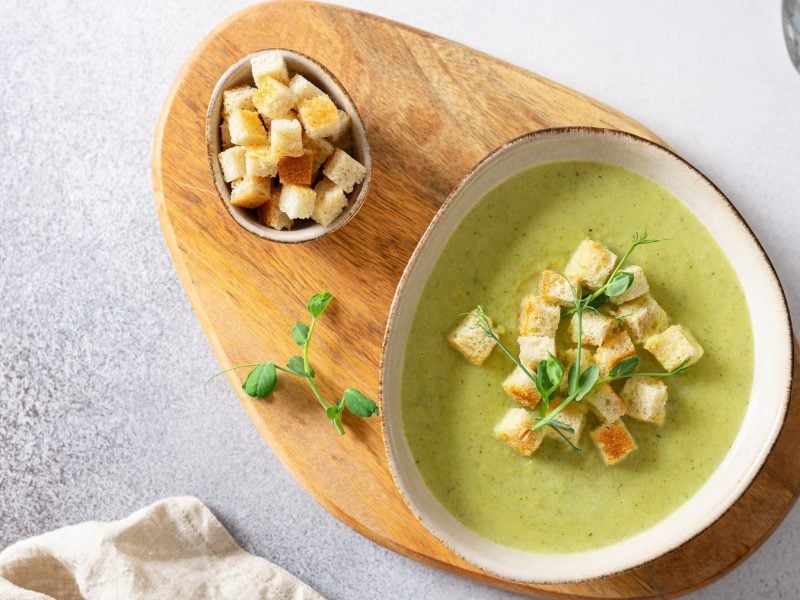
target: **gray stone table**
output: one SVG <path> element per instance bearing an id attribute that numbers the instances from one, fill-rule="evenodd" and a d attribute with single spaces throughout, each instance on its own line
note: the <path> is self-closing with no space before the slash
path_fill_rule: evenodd
<path id="1" fill-rule="evenodd" d="M 177 279 L 157 223 L 150 186 L 149 161 L 155 123 L 171 81 L 191 50 L 213 26 L 244 3 L 206 0 L 73 2 L 4 0 L 0 5 L 0 486 L 0 548 L 23 537 L 87 519 L 115 519 L 166 495 L 193 494 L 206 501 L 246 549 L 283 565 L 331 598 L 509 598 L 513 596 L 421 565 L 373 544 L 334 519 L 297 485 L 260 438 L 225 381 L 217 382 L 204 394 L 198 382 L 218 368 Z M 797 318 L 800 269 L 795 243 L 800 232 L 800 76 L 791 68 L 783 45 L 777 0 L 606 2 L 571 0 L 453 2 L 364 0 L 345 2 L 465 43 L 576 88 L 621 109 L 649 126 L 726 190 L 763 241 L 782 278 Z M 797 598 L 800 593 L 800 508 L 796 507 L 770 540 L 741 567 L 695 597 L 699 598 Z"/>

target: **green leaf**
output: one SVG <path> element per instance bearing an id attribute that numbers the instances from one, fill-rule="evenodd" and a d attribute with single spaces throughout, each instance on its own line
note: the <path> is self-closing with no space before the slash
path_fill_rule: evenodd
<path id="1" fill-rule="evenodd" d="M 334 405 L 326 408 L 326 414 L 329 419 L 333 421 L 337 419 L 341 414 L 341 409 L 338 405 Z"/>
<path id="2" fill-rule="evenodd" d="M 598 379 L 600 371 L 598 365 L 591 365 L 580 375 L 575 398 L 576 401 L 580 401 L 592 388 Z"/>
<path id="3" fill-rule="evenodd" d="M 305 366 L 303 358 L 300 356 L 295 355 L 290 358 L 287 364 L 287 368 L 294 373 L 302 377 L 314 377 L 314 372 L 312 368 L 310 368 L 310 373 L 305 373 Z"/>
<path id="4" fill-rule="evenodd" d="M 579 369 L 577 362 L 574 362 L 570 367 L 568 374 L 568 395 L 571 396 L 574 394 L 578 387 L 579 380 L 580 374 L 578 369 Z"/>
<path id="5" fill-rule="evenodd" d="M 640 362 L 639 356 L 631 356 L 619 362 L 610 370 L 609 375 L 610 378 L 619 378 L 628 376 L 636 370 Z"/>
<path id="6" fill-rule="evenodd" d="M 606 286 L 604 293 L 609 297 L 613 297 L 618 296 L 628 290 L 633 283 L 634 277 L 632 273 L 623 271 L 616 274 Z"/>
<path id="7" fill-rule="evenodd" d="M 546 360 L 546 368 L 549 381 L 549 387 L 553 387 L 559 385 L 564 375 L 564 365 L 559 359 L 552 355 Z"/>
<path id="8" fill-rule="evenodd" d="M 275 364 L 271 362 L 265 362 L 254 368 L 248 375 L 243 384 L 243 390 L 250 396 L 258 398 L 264 398 L 270 395 L 273 391 L 277 382 L 277 376 Z"/>
<path id="9" fill-rule="evenodd" d="M 354 388 L 349 388 L 344 391 L 343 400 L 350 412 L 360 417 L 368 417 L 379 413 L 378 408 L 376 403 Z"/>
<path id="10" fill-rule="evenodd" d="M 309 313 L 315 318 L 319 317 L 327 308 L 334 297 L 326 289 L 324 291 L 314 295 L 310 299 L 307 305 Z"/>
<path id="11" fill-rule="evenodd" d="M 307 342 L 309 330 L 309 327 L 303 323 L 298 321 L 294 325 L 292 329 L 292 336 L 296 343 L 300 346 L 304 346 Z"/>

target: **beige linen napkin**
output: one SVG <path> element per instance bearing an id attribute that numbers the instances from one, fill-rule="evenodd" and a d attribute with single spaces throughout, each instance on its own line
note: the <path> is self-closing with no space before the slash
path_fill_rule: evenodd
<path id="1" fill-rule="evenodd" d="M 64 528 L 16 543 L 0 553 L 0 599 L 28 600 L 119 599 L 227 599 L 324 600 L 317 592 L 284 570 L 262 558 L 251 555 L 241 549 L 215 517 L 196 497 L 175 497 L 164 499 L 116 522 L 89 522 Z"/>

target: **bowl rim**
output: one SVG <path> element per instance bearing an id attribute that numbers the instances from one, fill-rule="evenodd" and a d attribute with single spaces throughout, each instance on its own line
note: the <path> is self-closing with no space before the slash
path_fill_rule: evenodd
<path id="1" fill-rule="evenodd" d="M 411 499 L 396 462 L 393 449 L 393 435 L 387 424 L 386 411 L 381 411 L 381 427 L 386 457 L 394 483 L 405 504 L 427 531 L 454 554 L 482 571 L 509 581 L 531 584 L 554 584 L 586 582 L 622 574 L 658 560 L 668 553 L 685 545 L 709 529 L 731 510 L 750 488 L 761 473 L 774 447 L 784 428 L 795 382 L 795 347 L 793 326 L 785 291 L 775 268 L 759 239 L 731 200 L 721 191 L 719 187 L 690 162 L 672 150 L 657 142 L 622 130 L 588 126 L 563 126 L 530 131 L 510 139 L 489 152 L 463 176 L 438 209 L 415 247 L 396 287 L 388 315 L 381 349 L 379 395 L 382 404 L 384 400 L 387 367 L 386 354 L 401 299 L 411 273 L 438 222 L 440 221 L 470 180 L 498 156 L 521 144 L 539 138 L 567 136 L 575 134 L 626 138 L 635 143 L 641 143 L 667 155 L 699 177 L 727 207 L 753 242 L 777 287 L 783 317 L 788 331 L 789 382 L 781 401 L 778 423 L 771 438 L 764 447 L 762 456 L 750 466 L 750 471 L 742 477 L 745 482 L 736 496 L 705 525 L 677 542 L 661 546 L 657 553 L 640 562 L 623 567 L 609 569 L 601 574 L 578 578 L 515 578 L 493 571 L 469 558 L 430 526 Z M 684 502 L 650 527 L 655 527 L 692 498 L 699 488 Z M 499 546 L 525 553 L 526 551 L 495 543 Z M 720 468 L 722 462 L 714 468 L 710 477 Z M 493 541 L 472 532 L 483 540 Z M 740 424 L 736 437 L 742 429 Z M 431 491 L 433 498 L 441 504 Z M 609 545 L 594 549 L 601 550 Z M 723 252 L 730 261 L 728 253 Z"/>
<path id="2" fill-rule="evenodd" d="M 295 50 L 281 47 L 268 47 L 246 54 L 229 66 L 217 80 L 210 95 L 206 111 L 204 133 L 209 173 L 217 195 L 231 218 L 239 227 L 252 234 L 272 242 L 292 244 L 308 242 L 324 237 L 338 230 L 354 218 L 366 200 L 371 181 L 372 169 L 371 150 L 368 133 L 354 100 L 344 85 L 327 67 L 311 56 Z M 227 183 L 222 180 L 217 158 L 212 148 L 212 140 L 218 126 L 222 121 L 220 102 L 218 110 L 213 110 L 226 87 L 229 79 L 255 56 L 272 51 L 278 51 L 303 61 L 307 61 L 321 70 L 348 102 L 352 110 L 337 106 L 352 118 L 352 134 L 359 137 L 363 152 L 363 164 L 366 170 L 364 178 L 355 196 L 348 200 L 348 207 L 328 228 L 316 223 L 304 228 L 293 230 L 278 230 L 270 228 L 252 219 L 247 219 L 250 226 L 243 224 L 230 201 L 230 193 Z M 308 231 L 307 235 L 286 235 L 298 233 Z"/>

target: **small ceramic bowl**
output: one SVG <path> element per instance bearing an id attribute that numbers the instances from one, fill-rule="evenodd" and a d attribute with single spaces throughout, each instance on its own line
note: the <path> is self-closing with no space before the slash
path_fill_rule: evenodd
<path id="1" fill-rule="evenodd" d="M 384 346 L 381 389 L 384 437 L 392 473 L 407 504 L 428 530 L 459 556 L 497 577 L 521 582 L 545 584 L 580 581 L 610 575 L 656 559 L 705 530 L 733 505 L 755 478 L 773 446 L 783 424 L 791 390 L 793 350 L 790 320 L 784 295 L 771 264 L 749 227 L 722 193 L 695 168 L 670 151 L 654 143 L 623 132 L 585 128 L 566 128 L 530 133 L 512 141 L 489 155 L 466 177 L 441 207 L 416 249 L 400 281 L 389 316 Z M 680 507 L 652 527 L 619 542 L 601 548 L 567 554 L 531 553 L 496 544 L 467 528 L 443 507 L 426 485 L 416 465 L 403 428 L 401 400 L 404 355 L 415 311 L 425 284 L 445 244 L 468 212 L 492 189 L 515 174 L 541 164 L 566 160 L 585 160 L 609 163 L 649 177 L 675 195 L 699 218 L 728 257 L 743 287 L 752 324 L 755 356 L 751 400 L 731 449 L 707 481 Z"/>
<path id="2" fill-rule="evenodd" d="M 209 103 L 206 121 L 206 138 L 210 168 L 219 197 L 233 219 L 246 230 L 268 240 L 286 243 L 305 242 L 332 233 L 352 219 L 361 207 L 367 195 L 372 169 L 370 149 L 365 128 L 355 105 L 343 86 L 329 70 L 312 58 L 295 51 L 284 49 L 266 49 L 246 56 L 233 65 L 221 76 L 214 89 Z M 223 179 L 218 158 L 221 147 L 220 125 L 222 120 L 222 109 L 223 91 L 241 85 L 254 85 L 250 64 L 251 58 L 267 51 L 277 51 L 282 53 L 290 73 L 299 73 L 330 96 L 336 106 L 348 113 L 352 121 L 351 129 L 352 145 L 348 152 L 367 169 L 363 181 L 348 194 L 348 205 L 341 215 L 327 227 L 310 221 L 307 225 L 287 230 L 276 230 L 261 224 L 250 210 L 234 206 L 230 203 L 230 187 Z"/>

